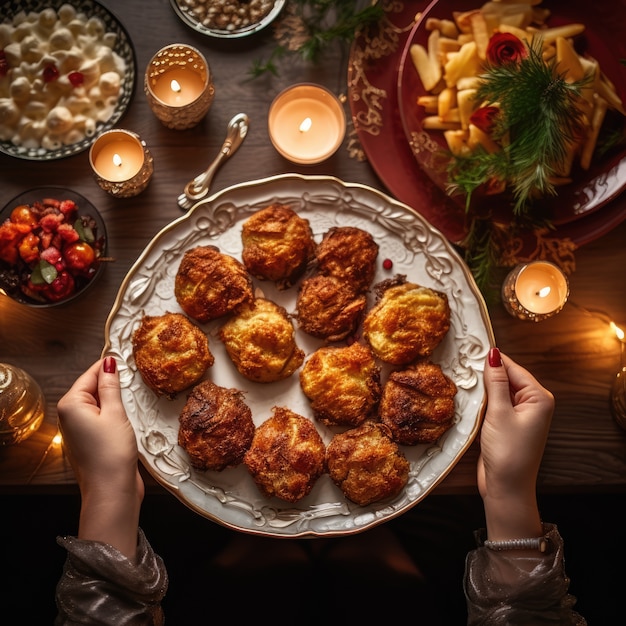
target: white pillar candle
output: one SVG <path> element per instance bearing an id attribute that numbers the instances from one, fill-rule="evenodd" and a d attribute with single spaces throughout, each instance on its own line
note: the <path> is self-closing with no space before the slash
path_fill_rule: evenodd
<path id="1" fill-rule="evenodd" d="M 281 92 L 274 100 L 269 110 L 268 127 L 271 141 L 278 152 L 292 162 L 302 164 L 313 164 L 320 163 L 334 154 L 344 139 L 346 127 L 345 113 L 339 99 L 324 87 L 312 84 L 305 83 L 295 85 Z"/>

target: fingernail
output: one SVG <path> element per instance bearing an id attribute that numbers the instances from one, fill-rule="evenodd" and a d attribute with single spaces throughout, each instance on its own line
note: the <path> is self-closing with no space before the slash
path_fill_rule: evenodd
<path id="1" fill-rule="evenodd" d="M 115 357 L 109 356 L 104 358 L 103 368 L 104 372 L 109 373 L 115 373 L 116 369 L 116 362 L 114 358 Z"/>
<path id="2" fill-rule="evenodd" d="M 502 366 L 502 361 L 499 349 L 497 348 L 490 348 L 488 355 L 488 362 L 491 367 L 498 367 Z"/>

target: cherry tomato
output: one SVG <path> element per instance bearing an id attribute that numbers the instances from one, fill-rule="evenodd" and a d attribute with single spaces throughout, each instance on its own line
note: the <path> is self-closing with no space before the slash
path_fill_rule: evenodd
<path id="1" fill-rule="evenodd" d="M 36 227 L 38 223 L 38 219 L 32 211 L 28 205 L 19 205 L 13 209 L 10 216 L 10 220 L 14 223 L 19 224 L 26 224 L 32 228 Z"/>
<path id="2" fill-rule="evenodd" d="M 78 241 L 66 247 L 63 253 L 63 258 L 68 269 L 80 272 L 86 271 L 95 262 L 95 251 L 90 245 L 82 241 Z"/>
<path id="3" fill-rule="evenodd" d="M 25 263 L 30 264 L 39 260 L 40 253 L 39 250 L 39 238 L 32 231 L 23 237 L 18 246 L 20 256 L 23 259 Z"/>

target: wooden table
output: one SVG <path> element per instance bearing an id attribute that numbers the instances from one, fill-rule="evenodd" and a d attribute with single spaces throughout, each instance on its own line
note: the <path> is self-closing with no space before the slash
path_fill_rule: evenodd
<path id="1" fill-rule="evenodd" d="M 27 188 L 43 185 L 60 185 L 75 189 L 98 207 L 107 225 L 110 255 L 115 258 L 89 294 L 66 306 L 47 309 L 30 309 L 0 296 L 0 361 L 16 364 L 31 373 L 43 387 L 47 400 L 46 419 L 38 432 L 21 444 L 0 449 L 0 492 L 9 493 L 76 492 L 75 480 L 61 447 L 51 443 L 56 431 L 56 402 L 78 376 L 100 355 L 104 340 L 104 324 L 124 276 L 147 243 L 164 226 L 181 215 L 175 199 L 189 179 L 204 169 L 220 148 L 228 120 L 237 112 L 246 112 L 251 120 L 250 132 L 239 152 L 224 164 L 214 180 L 213 192 L 241 182 L 287 172 L 333 175 L 345 181 L 363 183 L 384 191 L 385 187 L 368 163 L 352 157 L 347 148 L 353 126 L 337 154 L 319 166 L 294 166 L 281 157 L 271 145 L 267 128 L 268 107 L 274 96 L 287 85 L 303 81 L 319 82 L 337 93 L 346 93 L 347 51 L 332 50 L 321 64 L 279 62 L 279 73 L 250 80 L 248 73 L 254 60 L 267 58 L 274 45 L 271 28 L 246 39 L 227 41 L 210 39 L 193 31 L 178 19 L 167 0 L 142 3 L 102 0 L 124 23 L 135 46 L 139 77 L 130 108 L 117 126 L 135 131 L 146 141 L 155 161 L 155 173 L 147 191 L 132 199 L 115 199 L 101 190 L 93 179 L 86 152 L 54 162 L 31 162 L 0 155 L 0 206 Z M 626 432 L 618 426 L 610 414 L 609 389 L 620 366 L 620 345 L 607 322 L 612 319 L 626 328 L 626 221 L 612 231 L 575 251 L 576 269 L 570 278 L 572 296 L 562 313 L 537 325 L 511 318 L 498 301 L 489 308 L 498 346 L 537 376 L 556 395 L 557 407 L 538 483 L 541 492 L 626 492 Z M 143 72 L 151 56 L 163 45 L 183 41 L 203 51 L 211 66 L 217 93 L 207 118 L 194 130 L 175 131 L 165 128 L 150 111 L 142 87 Z M 475 493 L 475 466 L 478 450 L 475 443 L 436 491 L 441 494 Z M 150 489 L 162 489 L 151 481 Z"/>

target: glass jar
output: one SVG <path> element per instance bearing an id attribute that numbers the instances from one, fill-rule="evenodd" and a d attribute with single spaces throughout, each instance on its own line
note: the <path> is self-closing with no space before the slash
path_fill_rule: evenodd
<path id="1" fill-rule="evenodd" d="M 7 445 L 21 442 L 34 433 L 42 423 L 45 412 L 45 401 L 41 388 L 37 383 L 27 372 L 11 364 L 0 363 L 0 445 Z"/>

